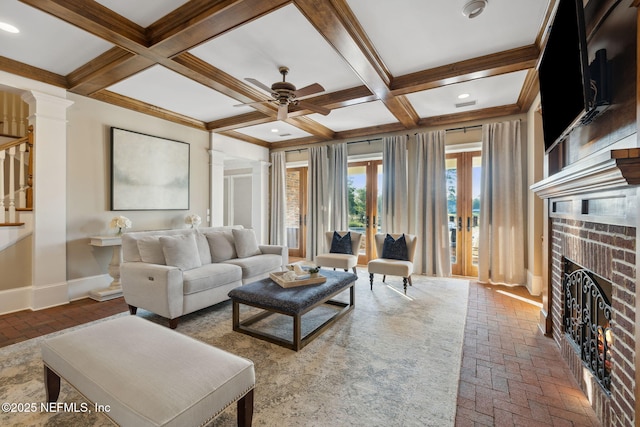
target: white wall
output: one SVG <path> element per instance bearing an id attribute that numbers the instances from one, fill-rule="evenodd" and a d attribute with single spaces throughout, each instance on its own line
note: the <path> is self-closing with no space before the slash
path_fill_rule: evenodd
<path id="1" fill-rule="evenodd" d="M 107 273 L 107 269 L 112 249 L 107 247 L 93 247 L 88 245 L 89 236 L 115 234 L 108 227 L 108 223 L 115 215 L 124 215 L 132 221 L 132 231 L 186 227 L 183 219 L 189 212 L 205 218 L 209 204 L 209 132 L 180 125 L 77 95 L 69 94 L 69 99 L 75 102 L 68 110 L 67 168 L 67 275 L 70 280 Z M 190 210 L 140 211 L 110 211 L 110 126 L 189 143 L 190 145 Z"/>

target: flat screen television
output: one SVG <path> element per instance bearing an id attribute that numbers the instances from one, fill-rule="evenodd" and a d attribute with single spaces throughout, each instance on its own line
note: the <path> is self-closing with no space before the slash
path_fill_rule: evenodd
<path id="1" fill-rule="evenodd" d="M 538 70 L 540 87 L 545 151 L 547 153 L 563 140 L 574 127 L 580 124 L 583 117 L 593 108 L 583 4 L 582 0 L 560 0 Z"/>

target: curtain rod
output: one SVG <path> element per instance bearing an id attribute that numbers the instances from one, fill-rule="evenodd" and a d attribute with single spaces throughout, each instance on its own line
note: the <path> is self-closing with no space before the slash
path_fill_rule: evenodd
<path id="1" fill-rule="evenodd" d="M 351 141 L 346 143 L 347 145 L 361 143 L 367 142 L 368 143 L 379 140 L 380 140 L 384 139 L 380 137 L 376 138 L 372 138 L 364 140 Z M 305 150 L 308 150 L 308 147 L 302 147 L 304 148 L 299 148 L 295 149 L 285 150 L 285 153 L 292 152 L 299 152 L 299 153 Z"/>
<path id="2" fill-rule="evenodd" d="M 468 126 L 453 128 L 445 129 L 445 132 L 462 131 L 466 132 L 466 131 L 471 129 L 482 128 L 483 125 L 471 125 L 473 126 Z"/>

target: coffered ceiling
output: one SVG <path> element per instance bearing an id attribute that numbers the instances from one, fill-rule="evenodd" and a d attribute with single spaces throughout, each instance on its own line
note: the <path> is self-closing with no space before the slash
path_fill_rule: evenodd
<path id="1" fill-rule="evenodd" d="M 281 147 L 336 139 L 353 138 L 420 127 L 458 124 L 527 111 L 537 92 L 536 64 L 554 0 L 489 0 L 485 11 L 471 20 L 460 12 L 467 0 L 212 0 L 0 0 L 0 20 L 19 28 L 19 33 L 0 32 L 0 70 L 56 85 L 77 94 L 268 147 Z M 318 82 L 325 90 L 299 99 L 330 110 L 326 116 L 302 106 L 290 105 L 287 119 L 277 120 L 278 106 L 269 102 L 271 94 L 244 79 L 252 78 L 268 87 L 281 80 L 279 66 L 290 68 L 285 79 L 299 89 Z M 465 100 L 457 97 L 464 93 L 470 94 Z"/>

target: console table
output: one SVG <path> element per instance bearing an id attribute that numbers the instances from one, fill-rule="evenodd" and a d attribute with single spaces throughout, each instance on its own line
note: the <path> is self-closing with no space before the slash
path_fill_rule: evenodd
<path id="1" fill-rule="evenodd" d="M 100 247 L 104 247 L 109 246 L 113 247 L 113 253 L 108 271 L 113 280 L 108 288 L 100 290 L 94 290 L 89 293 L 89 297 L 97 301 L 104 301 L 116 298 L 122 296 L 122 289 L 120 283 L 120 265 L 122 261 L 121 244 L 121 236 L 95 236 L 90 238 L 90 245 Z"/>

